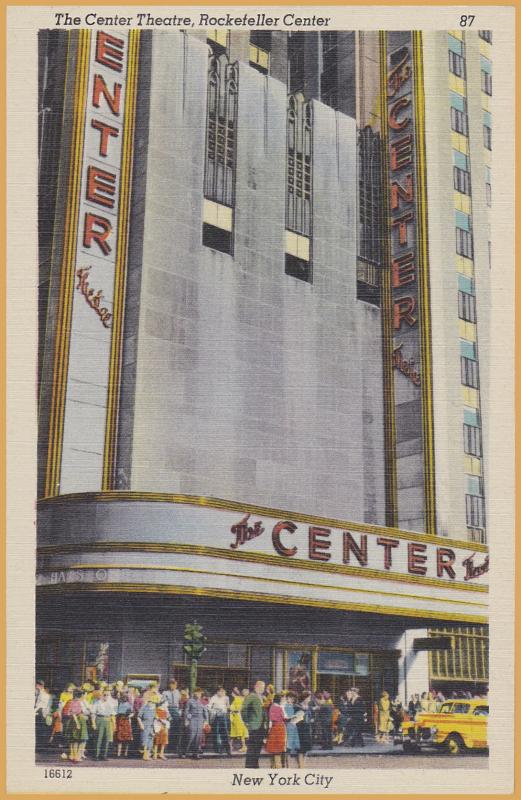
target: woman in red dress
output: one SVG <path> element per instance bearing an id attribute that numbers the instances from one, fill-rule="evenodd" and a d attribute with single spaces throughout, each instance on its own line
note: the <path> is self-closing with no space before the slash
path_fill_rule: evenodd
<path id="1" fill-rule="evenodd" d="M 169 737 L 169 729 L 170 725 L 169 721 L 170 717 L 166 703 L 157 706 L 156 713 L 156 717 L 154 723 L 153 759 L 158 759 L 167 760 L 164 754 L 165 747 L 168 743 Z"/>
<path id="2" fill-rule="evenodd" d="M 283 709 L 281 705 L 281 695 L 277 694 L 273 697 L 273 701 L 269 709 L 269 729 L 265 751 L 271 754 L 271 766 L 275 768 L 281 768 L 282 755 L 286 750 L 286 727 L 285 723 L 286 717 Z"/>
<path id="3" fill-rule="evenodd" d="M 117 742 L 117 757 L 121 757 L 122 753 L 126 758 L 128 755 L 129 743 L 133 741 L 133 736 L 131 718 L 133 715 L 133 708 L 129 699 L 128 693 L 122 693 L 119 698 L 116 715 L 115 741 Z"/>

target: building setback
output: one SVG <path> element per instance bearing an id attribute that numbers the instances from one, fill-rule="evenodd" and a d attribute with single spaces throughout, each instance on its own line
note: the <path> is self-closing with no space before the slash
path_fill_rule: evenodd
<path id="1" fill-rule="evenodd" d="M 215 30 L 207 33 L 81 31 L 40 33 L 40 265 L 40 416 L 37 599 L 37 672 L 55 687 L 70 679 L 150 675 L 187 679 L 181 639 L 185 623 L 197 617 L 209 639 L 200 682 L 230 686 L 262 676 L 282 688 L 300 671 L 311 685 L 338 693 L 356 680 L 369 700 L 385 688 L 404 697 L 427 688 L 480 687 L 488 681 L 485 488 L 487 398 L 485 385 L 489 279 L 487 204 L 490 200 L 489 111 L 483 109 L 490 90 L 490 35 L 334 32 L 297 34 Z M 425 638 L 440 638 L 438 650 L 427 649 Z"/>

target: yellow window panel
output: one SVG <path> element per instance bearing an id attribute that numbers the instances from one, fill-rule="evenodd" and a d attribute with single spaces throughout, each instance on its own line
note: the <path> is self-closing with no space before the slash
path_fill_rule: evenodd
<path id="1" fill-rule="evenodd" d="M 455 38 L 462 40 L 463 38 L 462 32 L 459 30 L 449 30 L 448 33 Z"/>
<path id="2" fill-rule="evenodd" d="M 468 153 L 468 138 L 454 131 L 451 132 L 452 147 L 460 152 L 464 153 L 466 156 Z"/>
<path id="3" fill-rule="evenodd" d="M 477 409 L 479 406 L 479 395 L 478 391 L 474 388 L 466 386 L 462 386 L 462 396 L 464 404 L 469 407 Z"/>
<path id="4" fill-rule="evenodd" d="M 480 53 L 484 56 L 491 60 L 492 52 L 491 44 L 480 37 L 479 41 L 480 49 Z"/>
<path id="5" fill-rule="evenodd" d="M 208 31 L 207 38 L 208 38 L 225 47 L 227 47 L 228 39 L 228 31 L 225 29 L 212 29 Z"/>
<path id="6" fill-rule="evenodd" d="M 489 148 L 484 148 L 484 162 L 487 166 L 491 166 L 492 155 L 491 150 L 487 149 Z"/>
<path id="7" fill-rule="evenodd" d="M 480 476 L 482 472 L 481 469 L 481 459 L 477 458 L 473 456 L 465 455 L 465 462 L 464 469 L 465 473 L 471 475 Z"/>
<path id="8" fill-rule="evenodd" d="M 203 204 L 203 221 L 214 226 L 218 226 L 218 204 L 212 201 L 205 198 Z"/>
<path id="9" fill-rule="evenodd" d="M 482 109 L 486 111 L 490 111 L 490 97 L 487 93 L 483 92 L 481 92 Z"/>
<path id="10" fill-rule="evenodd" d="M 460 255 L 456 255 L 456 270 L 467 277 L 474 277 L 474 266 L 472 260 Z"/>
<path id="11" fill-rule="evenodd" d="M 303 236 L 298 236 L 298 257 L 306 261 L 309 261 L 310 255 L 309 256 L 310 250 L 310 243 L 308 238 Z"/>
<path id="12" fill-rule="evenodd" d="M 449 72 L 449 87 L 451 90 L 460 94 L 463 96 L 465 95 L 465 81 L 461 78 L 455 75 L 451 72 Z"/>
<path id="13" fill-rule="evenodd" d="M 471 214 L 471 202 L 469 196 L 455 190 L 454 195 L 454 201 L 455 209 L 462 212 L 466 214 Z"/>
<path id="14" fill-rule="evenodd" d="M 232 208 L 225 206 L 221 204 L 217 204 L 217 226 L 220 228 L 230 232 L 232 231 L 233 223 L 233 215 Z"/>
<path id="15" fill-rule="evenodd" d="M 297 234 L 291 231 L 286 230 L 286 244 L 285 249 L 288 254 L 298 257 L 298 239 Z"/>
<path id="16" fill-rule="evenodd" d="M 460 338 L 466 339 L 467 341 L 474 342 L 476 341 L 476 324 L 460 319 L 458 320 L 459 326 L 459 334 Z"/>

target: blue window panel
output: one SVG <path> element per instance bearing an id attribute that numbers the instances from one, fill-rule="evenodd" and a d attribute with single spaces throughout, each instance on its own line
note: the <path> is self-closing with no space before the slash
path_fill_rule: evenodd
<path id="1" fill-rule="evenodd" d="M 485 182 L 487 183 L 491 183 L 491 169 L 490 167 L 485 165 Z"/>
<path id="2" fill-rule="evenodd" d="M 470 232 L 470 219 L 469 215 L 465 214 L 462 212 L 456 210 L 455 213 L 456 227 Z"/>
<path id="3" fill-rule="evenodd" d="M 458 54 L 462 56 L 462 42 L 458 39 L 449 34 L 448 35 L 448 45 L 449 49 Z"/>
<path id="4" fill-rule="evenodd" d="M 481 64 L 481 69 L 486 72 L 490 74 L 492 73 L 492 65 L 491 61 L 487 58 L 481 54 L 480 58 Z"/>
<path id="5" fill-rule="evenodd" d="M 455 92 L 451 91 L 450 93 L 451 105 L 462 112 L 466 111 L 465 110 L 465 102 L 463 96 Z"/>
<path id="6" fill-rule="evenodd" d="M 453 162 L 455 166 L 465 171 L 469 171 L 468 166 L 468 160 L 466 155 L 457 150 L 453 150 Z"/>
<path id="7" fill-rule="evenodd" d="M 477 360 L 476 355 L 475 345 L 474 343 L 463 340 L 460 339 L 460 352 L 461 356 L 468 358 L 475 361 Z"/>
<path id="8" fill-rule="evenodd" d="M 458 274 L 458 286 L 459 290 L 467 293 L 468 294 L 474 295 L 474 284 L 473 280 L 459 273 Z"/>
<path id="9" fill-rule="evenodd" d="M 475 427 L 479 427 L 479 418 L 477 410 L 468 408 L 464 408 L 464 423 L 471 426 Z"/>
<path id="10" fill-rule="evenodd" d="M 490 129 L 492 126 L 492 117 L 491 113 L 487 111 L 483 111 L 483 124 L 489 127 Z"/>
<path id="11" fill-rule="evenodd" d="M 481 480 L 479 477 L 471 476 L 467 476 L 467 493 L 471 495 L 477 496 L 481 496 Z"/>

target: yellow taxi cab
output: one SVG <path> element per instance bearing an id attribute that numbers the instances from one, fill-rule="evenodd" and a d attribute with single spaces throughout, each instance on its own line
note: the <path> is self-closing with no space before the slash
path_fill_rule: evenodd
<path id="1" fill-rule="evenodd" d="M 414 720 L 403 722 L 400 735 L 394 738 L 395 744 L 402 743 L 404 752 L 412 753 L 417 752 L 424 747 L 434 747 L 445 750 L 449 754 L 456 755 L 469 750 L 488 749 L 487 730 L 489 707 L 487 699 L 457 699 L 444 702 L 438 712 L 418 712 Z"/>

